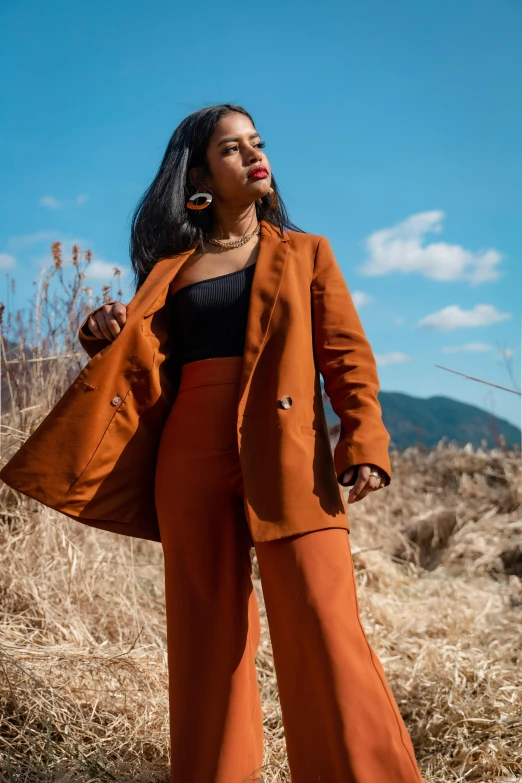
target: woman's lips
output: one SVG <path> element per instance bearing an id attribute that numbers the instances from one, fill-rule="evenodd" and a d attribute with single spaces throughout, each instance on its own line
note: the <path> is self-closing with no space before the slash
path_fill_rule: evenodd
<path id="1" fill-rule="evenodd" d="M 268 172 L 266 169 L 262 168 L 259 168 L 255 169 L 250 173 L 248 178 L 255 179 L 262 179 L 268 176 Z"/>

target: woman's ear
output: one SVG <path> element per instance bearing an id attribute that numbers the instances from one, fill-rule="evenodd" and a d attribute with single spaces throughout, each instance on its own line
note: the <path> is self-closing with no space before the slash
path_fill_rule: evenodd
<path id="1" fill-rule="evenodd" d="M 189 170 L 188 176 L 190 184 L 199 191 L 203 191 L 204 192 L 206 188 L 203 177 L 203 171 L 201 167 L 194 167 Z"/>

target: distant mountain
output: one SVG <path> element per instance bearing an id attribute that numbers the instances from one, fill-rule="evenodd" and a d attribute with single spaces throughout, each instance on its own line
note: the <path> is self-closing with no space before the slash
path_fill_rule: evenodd
<path id="1" fill-rule="evenodd" d="M 496 417 L 479 407 L 442 396 L 435 396 L 424 399 L 402 393 L 380 391 L 379 398 L 382 410 L 383 420 L 392 440 L 390 445 L 401 450 L 412 445 L 434 446 L 443 436 L 462 445 L 471 442 L 475 448 L 481 445 L 481 440 L 485 439 L 489 447 L 498 446 L 498 433 L 505 437 L 507 447 L 521 446 L 521 430 L 506 420 Z M 334 428 L 339 422 L 327 396 L 323 394 L 325 411 L 329 426 Z"/>

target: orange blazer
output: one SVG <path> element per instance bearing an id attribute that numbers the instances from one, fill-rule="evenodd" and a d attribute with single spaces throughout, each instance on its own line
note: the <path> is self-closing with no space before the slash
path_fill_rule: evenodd
<path id="1" fill-rule="evenodd" d="M 348 468 L 359 463 L 373 463 L 386 472 L 386 484 L 390 484 L 389 435 L 384 427 L 378 398 L 379 382 L 375 359 L 341 271 L 326 237 L 286 230 L 282 237 L 272 225 L 262 220 L 258 257 L 252 285 L 237 417 L 237 436 L 249 524 L 254 541 L 266 541 L 304 532 L 331 527 L 349 528 L 348 509 L 338 478 Z M 159 260 L 127 307 L 127 322 L 114 342 L 83 334 L 88 315 L 80 327 L 79 340 L 91 359 L 43 421 L 0 471 L 0 478 L 12 488 L 73 519 L 95 527 L 140 538 L 160 541 L 154 494 L 155 463 L 162 429 L 177 393 L 177 384 L 167 369 L 170 350 L 165 305 L 170 284 L 192 250 Z M 321 394 L 320 373 L 333 408 L 342 423 L 338 441 L 332 452 Z M 280 404 L 283 396 L 291 397 L 291 406 Z"/>

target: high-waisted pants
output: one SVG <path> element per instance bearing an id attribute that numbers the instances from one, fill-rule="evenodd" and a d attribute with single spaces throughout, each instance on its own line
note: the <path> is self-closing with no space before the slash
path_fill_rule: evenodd
<path id="1" fill-rule="evenodd" d="M 252 581 L 251 546 L 255 546 L 270 636 L 292 783 L 422 783 L 410 738 L 380 662 L 367 639 L 361 623 L 348 530 L 334 527 L 265 542 L 253 542 L 248 524 L 237 440 L 237 409 L 241 356 L 194 361 L 183 366 L 178 393 L 161 436 L 156 473 L 156 502 L 164 554 L 165 572 L 171 754 L 171 783 L 244 783 L 271 779 L 263 764 L 263 719 L 254 658 L 260 641 L 260 616 Z"/>

